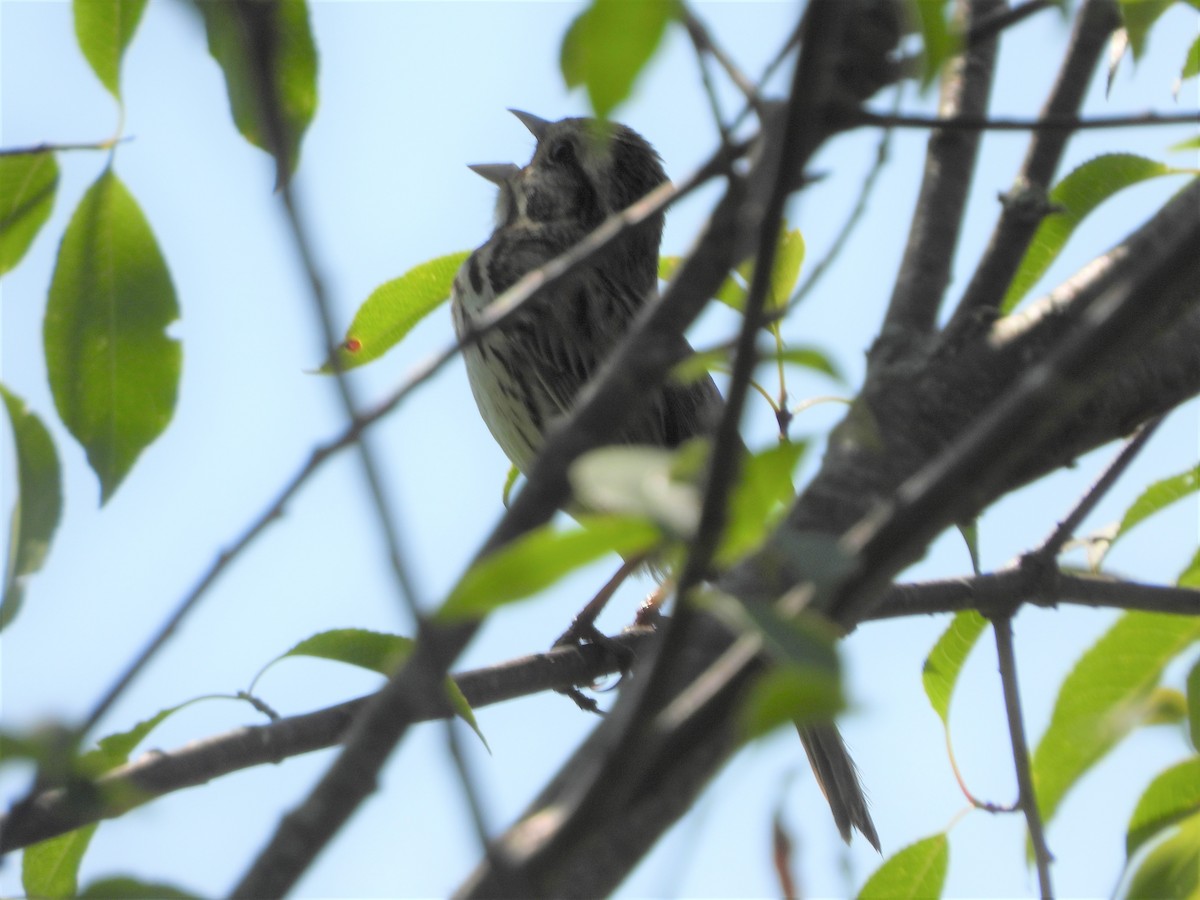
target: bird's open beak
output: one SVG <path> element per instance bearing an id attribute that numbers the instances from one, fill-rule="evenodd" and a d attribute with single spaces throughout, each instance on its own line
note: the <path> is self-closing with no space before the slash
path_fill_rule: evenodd
<path id="1" fill-rule="evenodd" d="M 514 109 L 508 109 L 512 114 L 518 118 L 533 135 L 540 144 L 552 123 L 548 121 L 530 113 Z"/>
<path id="2" fill-rule="evenodd" d="M 501 164 L 473 164 L 468 166 L 471 170 L 497 186 L 504 186 L 520 174 L 520 168 L 511 162 Z"/>

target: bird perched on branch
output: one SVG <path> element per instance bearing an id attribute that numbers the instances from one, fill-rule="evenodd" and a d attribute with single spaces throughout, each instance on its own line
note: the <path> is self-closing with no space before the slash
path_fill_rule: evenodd
<path id="1" fill-rule="evenodd" d="M 519 311 L 463 349 L 470 385 L 483 419 L 501 448 L 519 470 L 526 473 L 539 452 L 548 429 L 572 410 L 581 391 L 632 326 L 641 309 L 657 295 L 658 256 L 665 216 L 661 211 L 626 231 L 559 281 L 534 295 Z M 470 335 L 480 314 L 517 280 L 575 246 L 608 217 L 630 206 L 667 180 L 659 155 L 641 135 L 622 125 L 575 117 L 553 122 L 513 110 L 538 142 L 532 160 L 523 168 L 508 164 L 472 166 L 473 170 L 499 187 L 494 232 L 465 262 L 455 278 L 451 311 L 459 338 Z M 671 380 L 656 388 L 612 438 L 612 443 L 673 448 L 690 439 L 708 434 L 719 416 L 722 400 L 713 379 L 708 376 L 683 384 Z M 875 847 L 879 846 L 854 765 L 833 725 L 800 727 L 801 737 L 844 839 L 855 826 Z M 683 358 L 692 352 L 682 335 L 679 348 L 664 348 Z"/>

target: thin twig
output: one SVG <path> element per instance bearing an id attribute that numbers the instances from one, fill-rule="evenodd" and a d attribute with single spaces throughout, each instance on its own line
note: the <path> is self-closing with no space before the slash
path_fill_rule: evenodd
<path id="1" fill-rule="evenodd" d="M 1144 448 L 1165 417 L 1159 416 L 1145 423 L 1125 445 L 1117 456 L 1054 531 L 1030 556 L 1037 558 L 1048 565 L 1055 559 L 1086 517 L 1095 507 Z"/>
<path id="2" fill-rule="evenodd" d="M 988 131 L 1015 131 L 1054 132 L 1200 123 L 1200 113 L 1162 113 L 1152 112 L 1130 115 L 1099 116 L 1086 118 L 1071 116 L 1049 116 L 1037 119 L 995 118 L 972 116 L 959 116 L 947 118 L 910 114 L 894 115 L 864 111 L 853 114 L 856 124 L 884 126 L 900 128 L 953 129 Z"/>
<path id="3" fill-rule="evenodd" d="M 1041 896 L 1047 900 L 1054 897 L 1049 868 L 1052 858 L 1046 842 L 1032 777 L 1028 746 L 1024 728 L 1013 643 L 1011 617 L 1005 616 L 992 620 L 999 661 L 999 670 L 1001 678 L 1019 792 L 1019 804 L 1025 816 L 1037 867 Z"/>
<path id="4" fill-rule="evenodd" d="M 125 135 L 93 142 L 61 143 L 45 142 L 30 146 L 10 148 L 0 148 L 0 157 L 31 155 L 40 155 L 61 152 L 110 150 L 117 145 L 133 140 L 133 136 Z"/>
<path id="5" fill-rule="evenodd" d="M 745 75 L 730 56 L 717 44 L 704 24 L 687 3 L 680 2 L 678 6 L 682 21 L 699 56 L 708 54 L 719 64 L 733 83 L 739 90 L 750 107 L 758 109 L 761 104 L 758 86 Z"/>
<path id="6" fill-rule="evenodd" d="M 1061 7 L 1061 0 L 1026 0 L 1028 2 L 998 10 L 970 25 L 965 34 L 965 43 L 968 47 L 992 37 L 1000 32 L 1017 24 L 1035 13 L 1048 9 Z"/>

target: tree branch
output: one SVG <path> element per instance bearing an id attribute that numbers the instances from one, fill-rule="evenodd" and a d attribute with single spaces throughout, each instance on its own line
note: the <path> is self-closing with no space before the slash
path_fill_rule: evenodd
<path id="1" fill-rule="evenodd" d="M 932 331 L 950 276 L 978 156 L 982 132 L 939 128 L 929 136 L 923 180 L 911 221 L 908 241 L 879 339 L 901 352 L 913 345 L 914 337 Z M 987 110 L 994 73 L 997 46 L 995 40 L 975 43 L 966 53 L 952 59 L 943 73 L 938 119 L 951 120 L 983 116 Z M 960 0 L 956 9 L 963 28 L 969 31 L 977 22 L 1003 9 L 1005 0 Z"/>

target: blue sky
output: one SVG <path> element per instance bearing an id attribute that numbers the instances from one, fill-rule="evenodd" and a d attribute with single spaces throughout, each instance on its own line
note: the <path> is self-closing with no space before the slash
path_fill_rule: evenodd
<path id="1" fill-rule="evenodd" d="M 101 153 L 66 153 L 55 213 L 21 266 L 4 278 L 0 376 L 52 427 L 64 466 L 66 513 L 45 569 L 31 584 L 22 616 L 3 637 L 3 719 L 10 728 L 82 715 L 215 557 L 341 421 L 330 382 L 308 373 L 324 354 L 272 188 L 271 162 L 233 130 L 219 71 L 186 4 L 151 2 L 124 64 L 127 142 L 114 164 L 153 226 L 180 295 L 184 372 L 175 419 L 103 510 L 82 452 L 55 422 L 41 350 L 41 315 L 59 236 L 80 196 L 106 163 Z M 341 326 L 374 287 L 431 257 L 479 245 L 490 231 L 494 189 L 465 168 L 467 162 L 526 162 L 533 139 L 504 109 L 515 106 L 548 118 L 586 113 L 584 97 L 566 91 L 557 68 L 559 42 L 579 3 L 321 2 L 311 8 L 320 61 L 319 112 L 305 141 L 296 185 Z M 100 727 L 113 732 L 192 696 L 242 689 L 265 662 L 312 633 L 341 626 L 412 633 L 394 593 L 352 454 L 329 466 L 227 575 Z M 842 849 L 793 735 L 783 733 L 747 749 L 622 889 L 622 896 L 763 896 L 777 893 L 770 868 L 769 819 L 779 805 L 799 840 L 798 866 L 807 895 L 842 895 L 878 862 L 863 842 Z M 506 463 L 477 416 L 460 364 L 451 366 L 371 434 L 424 603 L 442 597 L 497 518 Z M 843 725 L 867 784 L 886 853 L 945 827 L 965 805 L 947 766 L 942 731 L 920 688 L 920 662 L 945 625 L 942 619 L 865 626 L 844 645 L 852 708 Z M 453 888 L 478 858 L 438 726 L 416 729 L 386 769 L 381 788 L 300 883 L 297 896 L 441 896 Z M 98 830 L 82 878 L 127 871 L 208 895 L 227 892 L 267 837 L 278 814 L 299 801 L 332 757 L 326 752 L 228 777 L 159 801 Z M 891 287 L 919 180 L 923 135 L 899 133 L 870 214 L 839 265 L 785 327 L 790 340 L 823 346 L 847 374 L 850 387 L 798 376 L 788 386 L 796 397 L 852 392 Z M 69 3 L 0 0 L 0 146 L 102 139 L 113 132 L 117 111 L 75 47 Z M 1117 874 L 1127 814 L 1148 777 L 1185 753 L 1179 734 L 1160 729 L 1135 736 L 1069 798 L 1049 834 L 1063 895 L 1109 894 Z M 470 746 L 495 828 L 509 822 L 593 723 L 560 696 L 515 701 L 479 713 L 493 753 Z M 703 159 L 716 137 L 687 40 L 676 32 L 618 117 L 652 140 L 677 178 Z M 985 639 L 964 676 L 951 718 L 960 767 L 978 795 L 1004 803 L 1016 796 L 993 654 Z M 1036 736 L 1048 720 L 1055 684 L 1113 617 L 1067 610 L 1022 613 L 1016 627 L 1029 730 Z M 953 829 L 949 894 L 1024 895 L 1037 888 L 1022 868 L 1022 823 L 972 812 Z M 984 567 L 996 568 L 1049 533 L 1112 452 L 1087 457 L 1073 470 L 999 504 L 981 526 Z M 547 647 L 612 567 L 607 561 L 489 622 L 460 667 L 481 666 Z M 862 131 L 832 141 L 813 164 L 827 177 L 794 202 L 788 217 L 805 232 L 811 261 L 829 246 L 874 155 L 878 136 Z M 1172 78 L 1196 29 L 1195 15 L 1179 9 L 1152 36 L 1148 63 L 1121 71 L 1108 101 L 1097 83 L 1088 101 L 1093 113 L 1173 108 Z M 1035 17 L 1003 51 L 993 110 L 1027 116 L 1040 105 L 1068 32 L 1052 12 Z M 725 2 L 696 7 L 731 55 L 754 75 L 792 25 L 793 3 Z M 266 676 L 258 690 L 281 713 L 304 712 L 375 688 L 378 679 L 328 662 L 287 661 Z M 1111 559 L 1116 571 L 1160 583 L 1180 571 L 1197 543 L 1194 501 L 1135 532 Z M 1023 152 L 1023 135 L 988 136 L 951 291 L 963 287 Z M 1172 418 L 1088 526 L 1115 520 L 1142 484 L 1196 464 L 1200 413 L 1195 402 Z M 1118 197 L 1083 227 L 1044 284 L 1062 279 L 1152 210 L 1180 182 L 1164 180 Z M 429 317 L 400 348 L 354 376 L 362 398 L 381 398 L 453 334 L 446 312 Z M 219 700 L 190 707 L 155 732 L 148 745 L 163 749 L 258 720 L 246 705 Z M 1074 142 L 1064 171 L 1101 152 L 1127 149 L 1160 159 L 1189 129 L 1089 133 Z M 960 540 L 945 536 L 906 578 L 948 577 L 970 572 Z M 685 253 L 713 192 L 671 210 L 663 252 Z M 834 404 L 801 415 L 792 433 L 819 436 L 841 412 Z M 646 583 L 626 590 L 603 622 L 615 629 L 631 617 Z M 771 412 L 758 406 L 746 426 L 752 446 L 771 442 Z M 698 324 L 696 343 L 721 339 L 730 321 L 716 313 Z M 0 868 L 0 894 L 20 892 L 17 866 Z M 4 449 L 2 508 L 11 508 L 12 472 Z M 0 776 L 5 803 L 22 789 L 22 777 Z M 1195 107 L 1196 82 L 1188 83 L 1179 102 Z"/>

